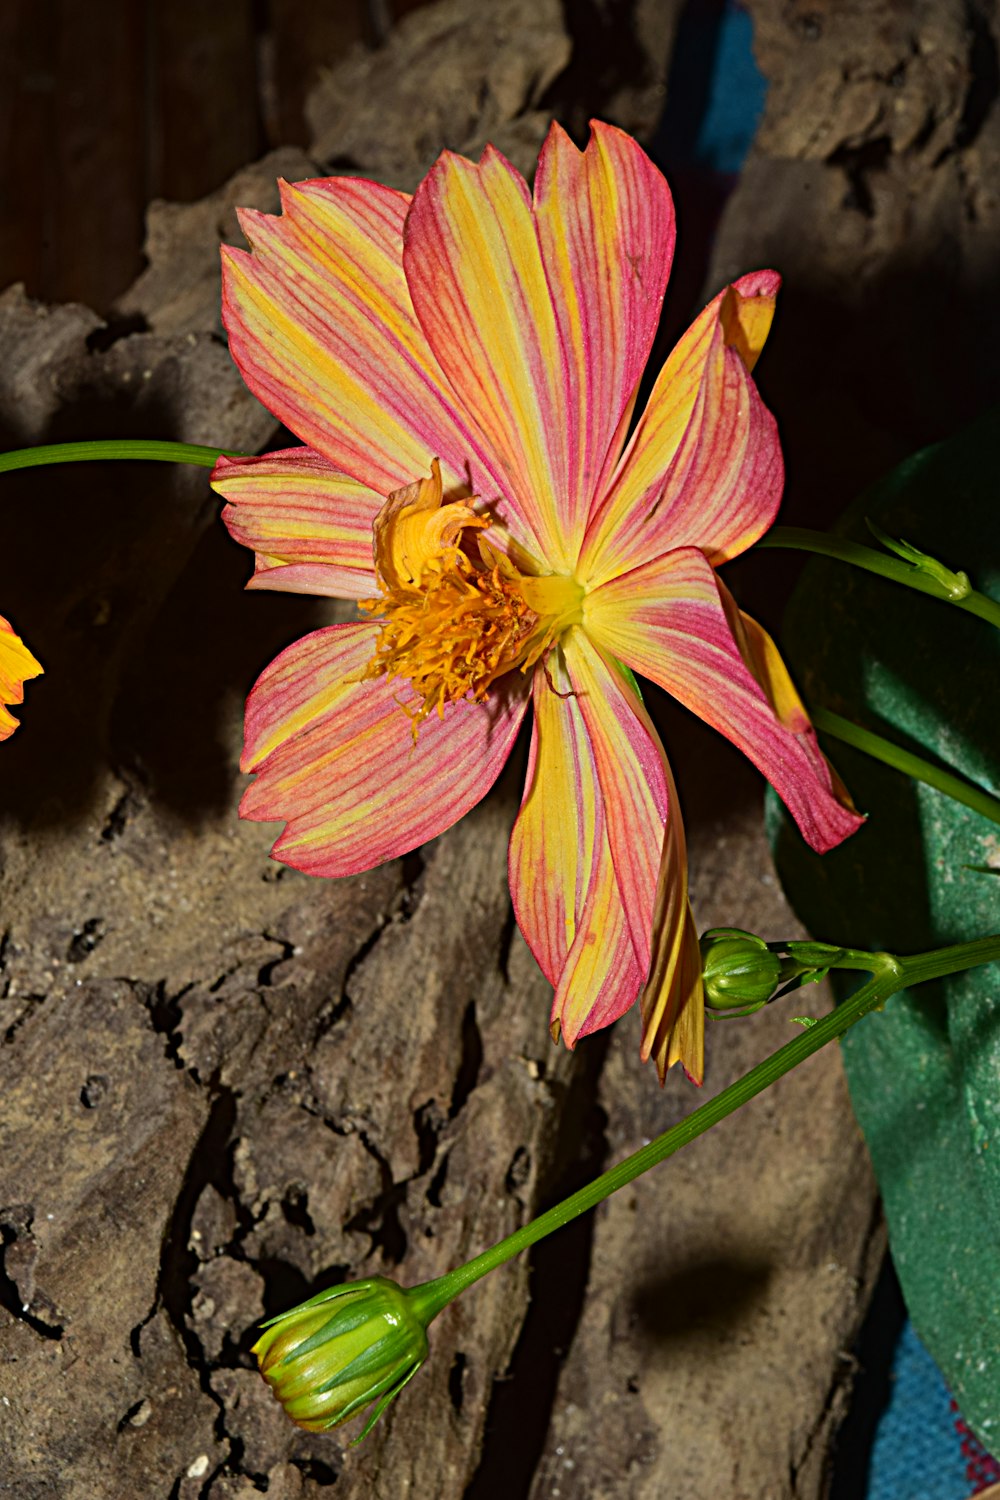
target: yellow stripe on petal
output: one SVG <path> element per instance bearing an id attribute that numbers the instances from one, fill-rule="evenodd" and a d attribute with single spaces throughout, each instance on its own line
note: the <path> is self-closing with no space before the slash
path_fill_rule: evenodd
<path id="1" fill-rule="evenodd" d="M 264 672 L 247 699 L 243 768 L 256 774 L 241 803 L 242 817 L 287 823 L 272 852 L 285 863 L 314 875 L 337 876 L 365 870 L 412 849 L 450 827 L 484 796 L 507 759 L 527 705 L 527 690 L 521 679 L 483 704 L 455 703 L 428 719 L 414 742 L 411 719 L 402 705 L 406 686 L 364 676 L 375 649 L 378 626 L 350 623 L 313 632 L 287 648 Z"/>
<path id="2" fill-rule="evenodd" d="M 569 421 L 564 435 L 569 451 L 568 489 L 561 499 L 563 529 L 569 551 L 575 556 L 592 504 L 616 464 L 622 435 L 618 429 L 646 363 L 655 336 L 675 242 L 674 210 L 667 182 L 635 141 L 625 131 L 592 121 L 590 141 L 582 153 L 555 123 L 541 151 L 534 189 L 534 211 L 543 262 L 565 353 Z"/>
<path id="3" fill-rule="evenodd" d="M 23 683 L 41 674 L 42 667 L 6 619 L 0 617 L 0 741 L 7 738 L 20 726 L 6 705 L 22 703 L 24 696 Z"/>
<path id="4" fill-rule="evenodd" d="M 223 251 L 223 314 L 232 353 L 249 387 L 296 435 L 320 452 L 334 468 L 385 496 L 426 470 L 431 457 L 440 457 L 448 486 L 471 483 L 478 492 L 491 493 L 496 487 L 465 424 L 459 417 L 414 315 L 402 268 L 403 225 L 409 202 L 407 196 L 363 179 L 335 178 L 282 187 L 282 217 L 246 210 L 240 218 L 253 252 Z"/>
<path id="5" fill-rule="evenodd" d="M 506 479 L 505 496 L 526 521 L 550 570 L 570 572 L 576 557 L 564 526 L 563 501 L 570 492 L 567 433 L 577 417 L 569 396 L 562 344 L 536 233 L 530 197 L 523 179 L 500 153 L 488 146 L 478 164 L 444 152 L 417 190 L 406 224 L 404 266 L 414 307 L 429 344 L 460 404 L 484 439 L 492 469 Z"/>
<path id="6" fill-rule="evenodd" d="M 304 446 L 246 459 L 220 458 L 212 473 L 212 487 L 229 501 L 221 516 L 235 540 L 255 551 L 255 572 L 249 587 L 358 599 L 371 597 L 377 590 L 373 561 L 373 522 L 384 501 L 375 492 L 337 472 L 318 454 Z"/>
<path id="7" fill-rule="evenodd" d="M 701 551 L 691 546 L 662 556 L 598 588 L 585 601 L 585 626 L 604 650 L 665 689 L 699 717 L 729 737 L 766 776 L 782 798 L 809 844 L 820 853 L 838 844 L 860 826 L 861 821 L 825 759 L 773 644 L 756 625 L 741 618 L 730 596 Z"/>
<path id="8" fill-rule="evenodd" d="M 756 621 L 738 609 L 732 597 L 720 582 L 720 594 L 728 608 L 727 612 L 741 655 L 769 700 L 781 723 L 794 733 L 801 733 L 809 729 L 810 723 L 808 715 L 773 638 Z"/>
<path id="9" fill-rule="evenodd" d="M 669 550 L 698 545 L 715 565 L 740 553 L 754 542 L 774 520 L 780 502 L 784 471 L 776 424 L 760 398 L 749 373 L 770 323 L 779 278 L 771 271 L 743 277 L 713 300 L 678 343 L 662 370 L 614 478 L 589 527 L 578 576 L 594 587 Z"/>
<path id="10" fill-rule="evenodd" d="M 551 652 L 545 669 L 536 671 L 534 683 L 534 723 L 524 798 L 511 838 L 509 866 L 511 890 L 519 926 L 547 978 L 556 987 L 551 1023 L 571 1047 L 580 1036 L 612 1022 L 635 1002 L 643 979 L 629 934 L 608 845 L 602 796 L 584 719 L 558 650 Z"/>
<path id="11" fill-rule="evenodd" d="M 624 911 L 643 978 L 643 1059 L 654 1057 L 662 1080 L 667 1068 L 679 1060 L 694 1080 L 700 1081 L 703 1068 L 703 1030 L 700 955 L 693 977 L 690 972 L 692 920 L 688 903 L 686 845 L 676 788 L 661 744 L 646 711 L 617 665 L 603 656 L 582 630 L 575 630 L 566 644 L 567 669 L 592 748 L 605 810 L 606 834 Z"/>
<path id="12" fill-rule="evenodd" d="M 571 1049 L 579 1039 L 611 1024 L 633 1006 L 642 984 L 642 970 L 636 956 L 605 833 L 591 871 L 591 881 L 584 907 L 585 919 L 578 924 L 576 935 L 554 993 L 550 1025 L 555 1038 L 560 1034 Z"/>
<path id="13" fill-rule="evenodd" d="M 668 788 L 664 750 L 639 700 L 618 669 L 595 647 L 583 630 L 574 629 L 564 642 L 568 676 L 587 730 L 598 775 L 605 811 L 609 844 L 630 929 L 643 975 L 649 964 L 652 918 L 664 829 L 668 813 Z"/>

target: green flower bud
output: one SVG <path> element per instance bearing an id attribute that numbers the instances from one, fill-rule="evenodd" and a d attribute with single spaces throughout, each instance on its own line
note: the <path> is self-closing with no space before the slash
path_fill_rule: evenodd
<path id="1" fill-rule="evenodd" d="M 753 934 L 734 928 L 709 929 L 700 939 L 706 1004 L 718 1009 L 730 1009 L 747 1006 L 757 1008 L 769 1000 L 781 981 L 781 962 L 777 954 L 769 950 L 765 941 Z"/>
<path id="2" fill-rule="evenodd" d="M 391 1280 L 378 1277 L 333 1287 L 269 1321 L 253 1349 L 262 1375 L 290 1418 L 304 1430 L 321 1431 L 345 1421 L 372 1402 L 379 1402 L 356 1442 L 366 1436 L 377 1419 L 425 1360 L 429 1351 L 424 1322 L 413 1296 Z"/>
<path id="3" fill-rule="evenodd" d="M 950 569 L 945 564 L 902 539 L 892 538 L 870 518 L 866 517 L 866 524 L 875 537 L 888 549 L 908 562 L 918 571 L 932 578 L 941 588 L 947 598 L 957 601 L 967 598 L 973 590 L 967 573 Z"/>

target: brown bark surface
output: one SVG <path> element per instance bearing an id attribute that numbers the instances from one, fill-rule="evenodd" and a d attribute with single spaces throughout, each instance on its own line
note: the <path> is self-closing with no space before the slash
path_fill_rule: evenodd
<path id="1" fill-rule="evenodd" d="M 434 1325 L 430 1362 L 362 1448 L 292 1428 L 257 1378 L 249 1354 L 254 1322 L 344 1275 L 436 1276 L 690 1110 L 696 1096 L 679 1076 L 662 1091 L 638 1062 L 635 1017 L 568 1055 L 547 1038 L 548 989 L 511 922 L 504 853 L 525 763 L 520 752 L 484 804 L 427 849 L 361 877 L 324 884 L 270 862 L 268 829 L 237 821 L 241 703 L 255 675 L 280 647 L 333 616 L 319 601 L 242 592 L 250 559 L 224 536 L 203 470 L 92 464 L 6 477 L 4 609 L 47 666 L 3 755 L 0 795 L 0 1229 L 0 1492 L 22 1500 L 239 1500 L 312 1496 L 606 1500 L 819 1500 L 851 1378 L 850 1350 L 882 1248 L 874 1189 L 834 1052 L 824 1054 L 659 1171 L 466 1296 Z M 795 520 L 814 522 L 934 421 L 934 404 L 920 403 L 902 264 L 924 285 L 936 254 L 966 298 L 988 278 L 983 228 L 995 211 L 984 163 L 995 111 L 968 125 L 983 39 L 956 4 L 904 23 L 890 7 L 756 4 L 760 62 L 777 81 L 748 172 L 728 205 L 708 286 L 767 260 L 788 274 L 786 305 L 760 374 L 793 456 Z M 440 145 L 471 149 L 490 136 L 528 168 L 553 110 L 575 125 L 590 111 L 651 131 L 678 6 L 596 7 L 568 30 L 555 0 L 487 7 L 446 0 L 406 18 L 377 59 L 359 50 L 322 82 L 309 107 L 313 145 L 274 153 L 198 204 L 152 206 L 147 267 L 107 325 L 82 306 L 36 307 L 15 288 L 0 298 L 0 441 L 5 446 L 83 436 L 156 435 L 251 450 L 276 438 L 273 421 L 243 389 L 218 334 L 217 244 L 236 239 L 235 204 L 276 208 L 275 177 L 360 169 L 410 188 Z M 761 833 L 759 780 L 734 751 L 654 698 L 687 807 L 698 920 L 794 936 Z M 787 1011 L 712 1028 L 707 1093 L 716 1091 L 788 1037 Z M 881 379 L 847 338 L 865 325 L 884 361 Z M 735 575 L 751 608 L 769 575 L 751 566 Z M 846 201 L 853 171 L 869 193 L 871 212 Z M 850 155 L 884 139 L 877 168 Z M 880 294 L 894 296 L 893 321 L 877 318 Z"/>

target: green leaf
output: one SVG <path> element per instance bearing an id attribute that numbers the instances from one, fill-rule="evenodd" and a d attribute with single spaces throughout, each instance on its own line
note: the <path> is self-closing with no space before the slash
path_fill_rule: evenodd
<path id="1" fill-rule="evenodd" d="M 893 1254 L 913 1322 L 969 1422 L 990 1450 L 1000 1449 L 1000 972 L 994 964 L 901 994 L 853 1029 L 842 1046 L 852 1098 L 883 1193 Z M 1000 789 L 1000 632 L 981 620 L 842 565 L 819 558 L 809 563 L 790 605 L 782 637 L 786 658 L 805 695 L 940 760 L 994 792 Z M 1000 931 L 1000 889 L 976 870 L 996 865 L 1000 844 L 996 827 L 978 813 L 831 740 L 825 747 L 869 821 L 846 845 L 821 858 L 808 851 L 773 797 L 767 815 L 778 869 L 790 899 L 815 936 L 862 948 L 906 953 Z M 840 528 L 848 538 L 864 539 L 866 514 L 893 535 L 913 537 L 931 555 L 962 559 L 985 594 L 1000 600 L 1000 527 L 997 520 L 997 455 L 1000 451 L 1000 416 L 994 413 L 951 441 L 919 453 L 851 507 Z"/>

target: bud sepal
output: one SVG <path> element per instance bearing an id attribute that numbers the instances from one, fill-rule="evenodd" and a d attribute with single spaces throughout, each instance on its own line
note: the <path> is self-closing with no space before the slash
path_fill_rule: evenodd
<path id="1" fill-rule="evenodd" d="M 265 1323 L 253 1350 L 261 1374 L 290 1418 L 307 1431 L 324 1431 L 346 1421 L 372 1403 L 377 1403 L 355 1443 L 367 1436 L 376 1421 L 423 1364 L 429 1352 L 426 1330 L 428 1318 L 417 1288 L 409 1292 L 387 1278 L 377 1277 L 333 1287 Z"/>
<path id="2" fill-rule="evenodd" d="M 783 978 L 781 960 L 762 938 L 738 928 L 714 928 L 706 931 L 700 938 L 706 1005 L 712 1009 L 738 1015 L 749 1014 L 764 1006 L 773 996 Z"/>

